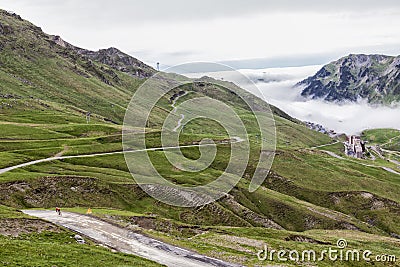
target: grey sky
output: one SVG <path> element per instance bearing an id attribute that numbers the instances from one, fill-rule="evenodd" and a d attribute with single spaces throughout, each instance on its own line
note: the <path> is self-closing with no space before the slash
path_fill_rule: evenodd
<path id="1" fill-rule="evenodd" d="M 235 0 L 227 1 L 204 0 L 200 1 L 187 1 L 179 0 L 157 1 L 130 0 L 108 1 L 101 0 L 91 1 L 66 0 L 62 1 L 44 0 L 0 0 L 0 7 L 17 13 L 41 27 L 48 33 L 61 35 L 66 40 L 76 45 L 93 50 L 114 46 L 152 64 L 157 61 L 167 65 L 191 61 L 229 61 L 237 67 L 248 65 L 263 67 L 283 65 L 319 64 L 348 53 L 375 53 L 400 54 L 400 1 L 339 1 L 293 1 L 289 0 L 269 1 L 262 0 L 242 1 Z"/>

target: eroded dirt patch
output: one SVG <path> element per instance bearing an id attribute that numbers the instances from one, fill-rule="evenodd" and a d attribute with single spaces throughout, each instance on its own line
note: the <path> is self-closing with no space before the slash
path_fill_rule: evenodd
<path id="1" fill-rule="evenodd" d="M 286 236 L 285 241 L 293 241 L 306 243 L 319 244 L 329 245 L 330 243 L 325 242 L 314 239 L 309 237 L 298 235 L 291 235 L 287 237 Z"/>
<path id="2" fill-rule="evenodd" d="M 16 218 L 10 219 L 0 219 L 0 234 L 3 235 L 12 236 L 16 237 L 22 234 L 36 233 L 40 233 L 46 231 L 55 232 L 59 232 L 62 230 L 58 226 L 44 221 L 35 219 Z"/>
<path id="3" fill-rule="evenodd" d="M 0 184 L 0 204 L 18 208 L 36 207 L 51 208 L 58 206 L 64 207 L 67 206 L 101 206 L 117 208 L 122 208 L 125 204 L 141 197 L 140 190 L 137 185 L 116 185 L 104 183 L 95 178 L 74 176 L 53 177 L 49 176 L 29 181 L 21 181 L 9 182 Z M 120 195 L 124 195 L 123 199 Z"/>

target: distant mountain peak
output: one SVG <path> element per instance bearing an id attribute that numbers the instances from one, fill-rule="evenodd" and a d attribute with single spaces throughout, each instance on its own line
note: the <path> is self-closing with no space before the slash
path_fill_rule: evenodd
<path id="1" fill-rule="evenodd" d="M 343 57 L 324 66 L 314 75 L 298 83 L 297 86 L 304 86 L 302 96 L 336 102 L 353 101 L 357 101 L 361 99 L 365 99 L 370 103 L 383 103 L 388 104 L 400 101 L 400 56 L 395 57 L 391 56 L 375 54 L 371 55 L 359 54 L 352 54 Z"/>
<path id="2" fill-rule="evenodd" d="M 94 61 L 107 65 L 112 68 L 126 73 L 134 77 L 145 78 L 152 76 L 156 70 L 137 59 L 125 53 L 114 47 L 92 51 L 78 47 L 66 41 L 58 35 L 49 35 L 43 32 L 42 29 L 23 19 L 17 14 L 13 12 L 0 9 L 0 52 L 7 46 L 12 50 L 21 50 L 27 57 L 31 57 L 35 53 L 29 54 L 30 49 L 34 47 L 40 48 L 42 52 L 47 52 L 53 48 L 43 48 L 50 43 L 51 47 L 61 47 L 57 53 L 65 57 L 73 57 L 80 56 L 85 58 L 85 60 Z M 29 49 L 22 44 L 19 40 L 24 40 L 29 43 Z M 69 49 L 72 53 L 68 52 Z"/>
<path id="3" fill-rule="evenodd" d="M 102 49 L 100 50 L 104 50 L 111 53 L 122 53 L 120 50 L 114 47 L 110 47 L 106 49 Z"/>

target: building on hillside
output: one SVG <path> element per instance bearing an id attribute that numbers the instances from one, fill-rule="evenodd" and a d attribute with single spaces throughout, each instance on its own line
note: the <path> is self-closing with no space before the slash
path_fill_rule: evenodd
<path id="1" fill-rule="evenodd" d="M 362 158 L 364 154 L 365 150 L 365 145 L 363 141 L 361 140 L 360 136 L 351 135 L 351 136 L 347 138 L 347 142 L 345 143 L 346 149 L 346 153 L 348 156 L 352 156 L 358 158 Z"/>

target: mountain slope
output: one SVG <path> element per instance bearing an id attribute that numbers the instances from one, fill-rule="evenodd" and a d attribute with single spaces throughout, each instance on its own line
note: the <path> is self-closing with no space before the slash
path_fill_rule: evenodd
<path id="1" fill-rule="evenodd" d="M 400 56 L 395 57 L 380 55 L 367 55 L 360 54 L 356 55 L 350 55 L 328 64 L 323 67 L 313 76 L 301 81 L 296 85 L 303 86 L 302 96 L 315 98 L 320 98 L 329 101 L 356 101 L 360 99 L 365 99 L 370 103 L 384 103 L 389 104 L 400 100 Z"/>
<path id="2" fill-rule="evenodd" d="M 127 103 L 135 89 L 143 82 L 145 77 L 151 76 L 155 70 L 141 62 L 113 48 L 102 50 L 95 52 L 77 48 L 58 39 L 46 34 L 38 27 L 5 11 L 0 11 L 0 23 L 2 31 L 0 35 L 0 77 L 2 81 L 0 85 L 0 94 L 4 100 L 2 106 L 10 112 L 17 109 L 21 111 L 28 109 L 43 110 L 55 110 L 61 113 L 74 113 L 81 116 L 89 112 L 100 119 L 117 122 L 122 122 L 123 116 Z"/>
<path id="3" fill-rule="evenodd" d="M 356 162 L 333 158 L 311 147 L 332 142 L 328 136 L 311 130 L 279 109 L 272 107 L 278 138 L 276 156 L 272 171 L 260 189 L 253 193 L 248 192 L 249 180 L 253 173 L 260 153 L 257 127 L 250 127 L 248 132 L 252 150 L 248 167 L 238 185 L 224 198 L 199 208 L 180 208 L 161 203 L 146 194 L 133 180 L 122 153 L 48 161 L 16 169 L 0 175 L 0 203 L 15 208 L 51 208 L 58 205 L 75 211 L 86 212 L 88 207 L 101 211 L 105 219 L 160 237 L 209 255 L 244 264 L 255 261 L 254 252 L 262 247 L 256 239 L 263 239 L 265 228 L 286 229 L 271 233 L 280 237 L 274 244 L 302 248 L 304 240 L 313 240 L 293 231 L 317 231 L 314 240 L 324 228 L 326 237 L 314 244 L 335 244 L 340 229 L 357 239 L 361 231 L 373 234 L 376 239 L 384 238 L 388 243 L 378 250 L 384 252 L 386 247 L 397 243 L 388 237 L 400 234 L 398 218 L 400 189 L 398 176 L 377 167 L 366 167 Z M 121 151 L 121 129 L 126 108 L 132 95 L 154 70 L 135 59 L 113 48 L 93 52 L 75 47 L 59 38 L 45 34 L 37 27 L 13 14 L 1 11 L 0 92 L 0 168 L 59 155 L 69 156 Z M 172 182 L 190 186 L 210 182 L 224 171 L 230 155 L 230 145 L 221 143 L 217 147 L 216 159 L 210 167 L 200 173 L 185 172 L 167 162 L 164 151 L 150 151 L 149 155 L 155 168 Z M 199 96 L 206 96 L 220 100 L 236 110 L 247 126 L 254 126 L 252 114 L 240 99 L 226 88 L 243 90 L 231 83 L 204 78 L 192 85 L 185 85 L 176 89 L 188 92 L 183 99 Z M 194 144 L 205 138 L 224 140 L 226 135 L 217 124 L 205 120 L 186 124 L 180 144 Z M 147 147 L 158 147 L 160 143 L 160 126 L 172 109 L 170 98 L 178 91 L 172 91 L 159 101 L 151 114 L 146 142 Z M 181 148 L 183 154 L 190 159 L 199 159 L 199 147 Z M 229 236 L 230 242 L 204 239 L 200 248 L 195 241 L 216 234 Z M 264 102 L 248 93 L 247 97 L 256 103 L 257 111 L 261 112 L 267 107 Z M 183 78 L 172 74 L 164 74 L 167 79 Z M 90 122 L 85 121 L 87 111 L 93 113 Z M 235 245 L 236 240 L 245 241 L 242 247 Z M 7 240 L 17 246 L 16 240 Z M 246 241 L 245 236 L 255 238 Z M 0 233 L 3 226 L 0 218 Z"/>
<path id="4" fill-rule="evenodd" d="M 41 29 L 13 14 L 1 10 L 0 21 L 4 34 L 0 35 L 2 49 L 0 53 L 1 101 L 0 119 L 3 123 L 1 139 L 6 142 L 1 144 L 2 167 L 63 153 L 75 155 L 87 153 L 108 152 L 121 150 L 121 125 L 129 99 L 138 87 L 155 71 L 150 67 L 114 48 L 94 52 L 79 48 L 66 42 L 59 37 L 45 34 Z M 309 147 L 332 141 L 328 136 L 312 131 L 279 109 L 272 107 L 276 120 L 278 131 L 278 146 Z M 205 95 L 225 102 L 235 107 L 244 117 L 247 122 L 253 120 L 245 105 L 223 86 L 238 90 L 243 90 L 230 82 L 217 82 L 210 78 L 203 78 L 201 86 L 186 86 L 181 88 L 196 95 Z M 162 119 L 171 111 L 170 98 L 171 92 L 158 102 L 149 124 L 155 132 L 162 124 Z M 185 142 L 196 142 L 207 136 L 214 138 L 226 138 L 222 135 L 207 133 L 207 129 L 212 130 L 208 122 L 187 127 L 192 133 L 185 136 Z M 211 173 L 206 175 L 210 180 L 212 172 L 217 173 L 222 172 L 226 159 L 221 156 Z M 246 96 L 256 103 L 257 109 L 262 112 L 267 106 L 262 100 L 256 98 L 247 92 Z M 258 150 L 254 149 L 254 158 L 245 175 L 251 177 Z M 91 124 L 86 123 L 86 112 L 92 112 Z M 183 183 L 190 183 L 191 174 L 184 179 L 178 178 Z M 165 74 L 166 79 L 175 79 L 176 75 Z M 196 154 L 195 148 L 187 153 L 191 156 Z M 20 141 L 9 144 L 5 139 Z M 255 136 L 258 134 L 252 130 L 248 135 Z M 92 174 L 88 177 L 98 177 L 102 174 Z M 7 175 L 3 175 L 3 181 L 8 180 Z M 154 147 L 159 141 L 152 141 Z M 19 143 L 24 139 L 29 142 Z M 171 179 L 176 179 L 174 173 Z M 158 137 L 155 133 L 154 140 Z"/>
<path id="5" fill-rule="evenodd" d="M 84 119 L 87 112 L 91 112 L 93 120 L 104 122 L 114 122 L 121 125 L 127 105 L 134 92 L 149 76 L 153 75 L 156 71 L 142 62 L 114 48 L 103 49 L 98 51 L 91 51 L 77 47 L 68 43 L 58 36 L 47 35 L 40 28 L 21 18 L 17 15 L 0 10 L 0 23 L 2 31 L 0 35 L 0 75 L 1 81 L 0 86 L 1 108 L 4 120 L 14 120 L 15 115 L 19 118 L 25 114 L 27 119 L 32 112 L 41 117 L 50 113 L 65 116 L 67 123 L 70 118 L 65 114 L 76 116 L 79 120 Z M 296 120 L 272 105 L 271 109 L 276 116 L 286 120 L 291 121 L 295 128 L 314 136 L 316 140 L 327 141 L 330 139 L 307 130 Z M 212 97 L 224 97 L 220 100 L 229 101 L 230 94 L 223 93 L 221 88 L 215 86 L 211 89 L 216 90 L 213 94 L 211 90 L 207 93 Z M 171 96 L 166 96 L 158 112 L 166 114 L 169 107 L 168 100 Z M 226 86 L 236 90 L 243 90 L 229 82 L 218 81 L 222 86 Z M 293 139 L 294 135 L 291 131 L 283 136 Z M 218 83 L 210 78 L 207 82 Z M 173 79 L 177 76 L 171 74 L 169 78 Z M 260 101 L 251 95 L 247 94 L 256 101 Z M 35 118 L 31 116 L 31 122 L 35 122 Z M 262 101 L 257 106 L 263 106 Z M 283 134 L 286 128 L 282 128 Z M 304 140 L 308 143 L 312 140 Z"/>

